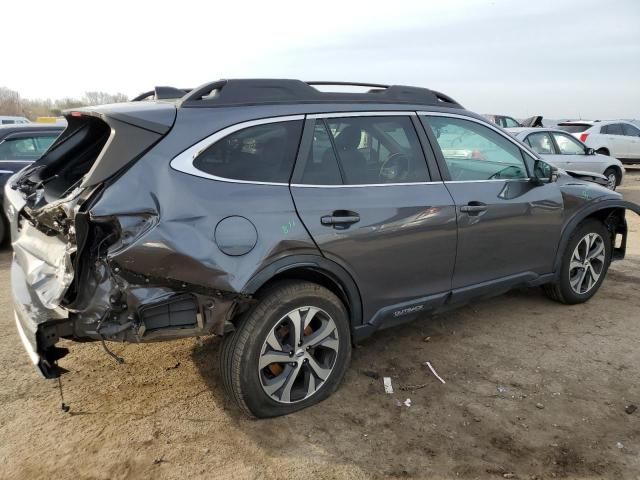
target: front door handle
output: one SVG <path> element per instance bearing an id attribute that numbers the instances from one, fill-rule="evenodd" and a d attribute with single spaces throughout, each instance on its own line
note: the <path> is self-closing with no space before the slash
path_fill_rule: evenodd
<path id="1" fill-rule="evenodd" d="M 335 228 L 346 228 L 352 224 L 356 223 L 360 221 L 360 217 L 358 213 L 350 211 L 342 210 L 335 210 L 331 215 L 323 216 L 321 218 L 321 224 L 327 226 L 332 226 Z"/>
<path id="2" fill-rule="evenodd" d="M 477 215 L 487 210 L 487 205 L 481 202 L 474 201 L 467 203 L 469 204 L 460 207 L 460 211 L 466 213 L 470 215 Z"/>

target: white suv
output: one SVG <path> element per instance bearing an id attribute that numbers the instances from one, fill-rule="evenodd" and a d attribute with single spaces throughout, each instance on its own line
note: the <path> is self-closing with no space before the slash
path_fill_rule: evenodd
<path id="1" fill-rule="evenodd" d="M 633 163 L 640 162 L 640 128 L 632 123 L 627 121 L 617 120 L 615 121 L 571 121 L 559 123 L 558 128 L 571 133 L 581 141 L 601 154 L 608 155 L 615 157 L 626 163 Z"/>

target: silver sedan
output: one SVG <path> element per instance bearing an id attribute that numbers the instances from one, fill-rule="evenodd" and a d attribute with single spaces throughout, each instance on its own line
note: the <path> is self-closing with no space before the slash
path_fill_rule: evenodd
<path id="1" fill-rule="evenodd" d="M 528 145 L 547 162 L 559 168 L 567 170 L 591 172 L 601 174 L 607 177 L 607 187 L 614 191 L 617 186 L 621 184 L 625 174 L 625 170 L 621 162 L 616 158 L 596 153 L 593 149 L 588 147 L 570 134 L 561 130 L 548 128 L 510 128 L 506 130 L 518 139 Z"/>

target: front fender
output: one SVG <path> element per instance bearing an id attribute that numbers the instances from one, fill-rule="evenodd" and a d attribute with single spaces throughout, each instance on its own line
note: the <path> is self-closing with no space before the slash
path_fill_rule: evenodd
<path id="1" fill-rule="evenodd" d="M 599 212 L 613 211 L 617 209 L 630 210 L 639 215 L 640 215 L 640 205 L 632 202 L 620 199 L 607 199 L 588 204 L 576 212 L 564 226 L 562 232 L 554 263 L 554 272 L 559 273 L 563 255 L 569 241 L 571 235 L 580 223 L 588 217 L 595 215 Z M 624 257 L 624 252 L 626 245 L 626 238 L 627 230 L 624 222 L 624 232 L 618 232 L 623 234 L 623 238 L 620 250 L 621 255 L 615 259 L 620 259 Z"/>

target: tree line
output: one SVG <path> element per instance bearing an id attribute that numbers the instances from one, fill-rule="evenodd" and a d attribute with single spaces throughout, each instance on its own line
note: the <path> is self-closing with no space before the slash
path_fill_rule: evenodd
<path id="1" fill-rule="evenodd" d="M 105 92 L 93 91 L 85 92 L 81 98 L 74 98 L 68 97 L 55 100 L 47 99 L 30 99 L 22 98 L 18 92 L 5 87 L 0 87 L 0 115 L 23 116 L 35 121 L 36 117 L 51 116 L 60 116 L 63 110 L 76 108 L 84 106 L 123 102 L 127 101 L 128 97 L 122 93 L 110 94 Z"/>

